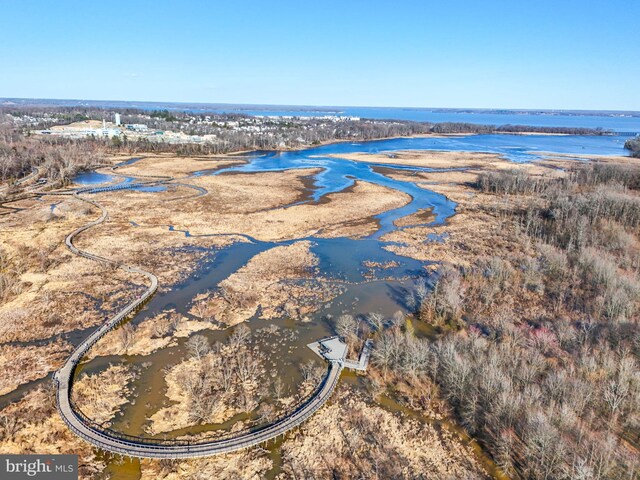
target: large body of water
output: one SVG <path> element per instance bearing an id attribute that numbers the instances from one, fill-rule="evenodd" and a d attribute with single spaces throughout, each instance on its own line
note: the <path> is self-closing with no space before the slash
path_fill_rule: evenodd
<path id="1" fill-rule="evenodd" d="M 567 155 L 626 155 L 630 153 L 624 149 L 625 136 L 542 135 L 482 134 L 444 137 L 403 137 L 391 139 L 360 142 L 341 142 L 308 149 L 281 153 L 270 160 L 270 165 L 276 165 L 303 160 L 310 162 L 321 156 L 331 154 L 337 155 L 355 153 L 380 153 L 405 150 L 457 151 L 495 153 L 516 162 L 531 161 L 549 154 L 555 153 Z M 256 168 L 257 163 L 251 162 L 246 168 Z"/>
<path id="2" fill-rule="evenodd" d="M 187 111 L 195 113 L 234 113 L 265 116 L 325 116 L 334 115 L 376 119 L 390 119 L 437 123 L 444 122 L 460 122 L 487 125 L 520 125 L 553 127 L 598 128 L 622 132 L 640 132 L 640 112 L 572 111 L 530 110 L 455 109 L 380 107 L 359 107 L 337 106 L 333 107 L 223 104 L 199 103 L 151 102 L 119 101 L 29 99 L 0 99 L 0 105 L 80 106 L 106 108 L 135 108 L 145 110 L 158 110 Z"/>
<path id="3" fill-rule="evenodd" d="M 545 113 L 533 112 L 527 113 L 455 111 L 402 108 L 346 107 L 339 107 L 332 111 L 312 110 L 305 111 L 286 109 L 263 110 L 234 108 L 220 108 L 214 111 L 226 113 L 241 113 L 249 115 L 278 116 L 326 116 L 331 115 L 350 116 L 373 119 L 387 119 L 437 123 L 448 122 L 487 125 L 521 125 L 546 127 L 598 128 L 622 132 L 640 132 L 640 115 L 635 116 L 631 114 L 609 115 L 584 115 L 561 113 Z M 200 111 L 206 112 L 206 109 L 194 109 L 195 112 Z"/>
<path id="4" fill-rule="evenodd" d="M 363 174 L 367 176 L 366 180 L 372 181 L 372 177 L 389 187 L 390 180 L 385 177 L 373 174 L 365 164 L 326 157 L 326 155 L 337 155 L 355 153 L 380 153 L 404 150 L 458 151 L 495 153 L 515 162 L 525 162 L 556 153 L 566 155 L 627 155 L 624 145 L 626 136 L 530 135 L 485 134 L 444 137 L 399 138 L 362 142 L 341 142 L 297 151 L 279 152 L 256 152 L 246 156 L 252 160 L 244 165 L 225 170 L 249 172 L 282 170 L 296 168 L 322 168 L 323 172 L 315 177 L 316 191 L 314 199 L 318 200 L 324 194 L 339 191 L 353 184 L 354 178 L 364 179 Z M 86 186 L 113 181 L 115 177 L 109 174 L 94 172 L 85 172 L 73 178 L 76 183 Z M 122 181 L 131 182 L 133 178 L 125 177 Z M 406 168 L 398 165 L 393 168 Z"/>

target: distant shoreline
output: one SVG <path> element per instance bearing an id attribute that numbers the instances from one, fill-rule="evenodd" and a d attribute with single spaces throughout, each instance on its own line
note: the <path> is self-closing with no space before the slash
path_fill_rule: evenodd
<path id="1" fill-rule="evenodd" d="M 245 111 L 262 111 L 266 112 L 281 111 L 297 112 L 301 114 L 316 113 L 321 113 L 338 115 L 345 114 L 345 110 L 361 109 L 366 110 L 394 110 L 415 112 L 469 114 L 516 115 L 529 116 L 533 115 L 548 116 L 574 116 L 579 117 L 598 116 L 616 118 L 640 118 L 640 111 L 608 109 L 601 110 L 583 109 L 564 109 L 488 108 L 387 106 L 322 105 L 261 104 L 212 102 L 187 102 L 79 99 L 22 98 L 18 97 L 0 97 L 0 107 L 45 107 L 96 108 L 111 109 L 126 108 L 141 109 L 140 106 L 145 106 L 144 110 L 156 110 L 169 109 L 178 112 L 197 109 L 207 113 L 222 113 L 221 110 L 232 111 L 228 113 L 241 113 Z"/>
<path id="2" fill-rule="evenodd" d="M 503 132 L 475 133 L 471 132 L 469 133 L 451 133 L 447 134 L 435 133 L 416 134 L 412 135 L 383 137 L 363 140 L 359 139 L 336 139 L 324 141 L 317 144 L 311 144 L 298 147 L 285 147 L 273 149 L 265 149 L 265 151 L 274 152 L 279 152 L 300 151 L 334 144 L 347 143 L 362 143 L 400 139 L 423 138 L 447 138 L 464 137 L 486 135 L 506 135 L 529 136 L 590 136 L 597 137 L 603 135 L 587 134 L 551 133 L 552 132 Z M 237 152 L 229 152 L 225 155 L 239 155 L 252 152 L 257 150 L 245 150 Z"/>

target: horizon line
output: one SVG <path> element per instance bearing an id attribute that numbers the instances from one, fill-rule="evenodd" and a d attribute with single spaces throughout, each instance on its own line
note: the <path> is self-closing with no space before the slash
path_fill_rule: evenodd
<path id="1" fill-rule="evenodd" d="M 350 108 L 383 109 L 422 110 L 450 110 L 483 111 L 536 112 L 572 112 L 591 113 L 596 112 L 640 114 L 640 110 L 596 109 L 538 108 L 494 107 L 437 107 L 403 106 L 349 105 L 330 105 L 296 104 L 254 103 L 210 102 L 195 102 L 151 100 L 127 100 L 54 98 L 38 97 L 0 97 L 0 102 L 15 101 L 44 101 L 67 102 L 88 102 L 107 103 L 111 102 L 124 103 L 158 104 L 216 106 L 255 107 L 285 107 L 308 108 Z M 7 104 L 0 104 L 1 107 Z"/>

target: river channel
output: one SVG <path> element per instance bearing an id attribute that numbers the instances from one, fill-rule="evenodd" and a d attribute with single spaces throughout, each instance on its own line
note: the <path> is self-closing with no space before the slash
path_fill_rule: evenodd
<path id="1" fill-rule="evenodd" d="M 515 162 L 528 162 L 552 152 L 568 155 L 623 155 L 624 137 L 604 137 L 521 135 L 474 135 L 470 136 L 439 138 L 407 138 L 355 143 L 344 142 L 291 152 L 256 152 L 246 155 L 246 163 L 215 171 L 203 170 L 192 175 L 224 175 L 236 172 L 248 173 L 312 168 L 321 170 L 313 177 L 313 188 L 308 203 L 321 202 L 326 195 L 345 190 L 359 180 L 398 190 L 411 196 L 412 200 L 405 206 L 382 213 L 376 217 L 379 227 L 371 236 L 357 239 L 313 237 L 276 242 L 263 242 L 253 239 L 208 252 L 207 259 L 188 280 L 166 292 L 157 294 L 132 321 L 135 325 L 162 312 L 175 311 L 188 316 L 195 295 L 216 289 L 220 282 L 245 265 L 254 256 L 271 248 L 303 240 L 312 241 L 312 251 L 319 259 L 319 279 L 337 286 L 341 293 L 303 321 L 284 318 L 264 320 L 259 313 L 246 324 L 253 331 L 252 342 L 267 355 L 267 383 L 274 382 L 277 375 L 282 380 L 286 394 L 294 394 L 302 379 L 299 366 L 308 361 L 319 361 L 306 346 L 308 342 L 333 334 L 333 320 L 345 312 L 358 317 L 377 311 L 388 317 L 398 310 L 406 312 L 405 297 L 417 281 L 428 276 L 425 262 L 397 255 L 385 249 L 389 244 L 381 240 L 381 236 L 398 228 L 394 223 L 398 219 L 429 208 L 433 216 L 427 224 L 442 224 L 455 213 L 456 204 L 443 196 L 412 183 L 392 179 L 375 171 L 374 167 L 386 166 L 393 168 L 429 171 L 433 169 L 357 162 L 326 156 L 353 153 L 376 153 L 403 150 L 436 150 L 497 153 Z M 162 371 L 186 358 L 185 338 L 175 344 L 146 356 L 98 357 L 87 362 L 78 369 L 79 376 L 104 370 L 110 364 L 124 363 L 135 366 L 139 374 L 132 387 L 132 402 L 124 406 L 111 428 L 132 435 L 144 436 L 148 417 L 167 405 L 166 388 Z M 238 421 L 250 421 L 256 418 L 256 412 L 248 412 L 222 424 L 198 425 L 167 433 L 167 437 L 230 429 Z M 136 461 L 121 463 L 109 458 L 111 472 L 118 472 L 118 478 L 139 478 L 139 467 Z M 77 177 L 76 183 L 84 185 L 113 181 L 117 177 L 89 171 Z M 232 329 L 200 331 L 212 342 L 226 340 Z M 389 269 L 371 271 L 363 262 L 391 265 Z M 167 235 L 191 235 L 187 232 L 167 226 Z M 155 189 L 145 189 L 151 196 Z"/>

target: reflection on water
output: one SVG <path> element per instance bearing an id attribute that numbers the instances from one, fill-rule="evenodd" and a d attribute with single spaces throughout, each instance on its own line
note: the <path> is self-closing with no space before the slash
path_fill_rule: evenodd
<path id="1" fill-rule="evenodd" d="M 115 176 L 107 174 L 100 173 L 95 171 L 88 171 L 77 174 L 73 179 L 73 182 L 77 184 L 84 185 L 92 185 L 105 183 L 112 182 L 115 178 Z"/>
<path id="2" fill-rule="evenodd" d="M 322 275 L 318 280 L 339 283 L 342 292 L 305 321 L 282 318 L 267 321 L 257 315 L 246 323 L 252 333 L 253 344 L 267 352 L 265 384 L 271 385 L 277 375 L 282 381 L 287 395 L 295 395 L 302 380 L 299 366 L 309 361 L 320 362 L 306 344 L 333 333 L 333 320 L 344 313 L 363 315 L 375 311 L 391 317 L 398 310 L 406 311 L 404 304 L 405 295 L 412 287 L 414 278 L 425 274 L 421 262 L 400 257 L 380 248 L 379 242 L 372 240 L 339 239 L 313 239 L 313 251 L 319 256 Z M 100 372 L 111 364 L 123 362 L 135 367 L 140 373 L 132 386 L 132 397 L 136 400 L 125 406 L 113 425 L 116 430 L 135 435 L 145 435 L 146 420 L 161 408 L 167 406 L 165 378 L 159 372 L 185 359 L 187 355 L 186 338 L 182 338 L 173 346 L 159 350 L 147 356 L 108 356 L 95 358 L 78 368 L 78 375 Z M 194 296 L 216 288 L 217 284 L 243 265 L 256 254 L 280 244 L 255 242 L 238 242 L 215 253 L 213 259 L 188 281 L 168 292 L 156 295 L 141 313 L 132 321 L 136 324 L 170 308 L 187 316 Z M 169 437 L 228 429 L 237 422 L 256 418 L 256 412 L 250 412 L 223 424 L 208 424 L 185 428 L 162 435 Z M 360 263 L 367 259 L 395 262 L 399 265 L 379 273 L 385 280 L 366 280 L 366 270 Z M 212 343 L 224 342 L 230 334 L 232 329 L 199 331 Z M 365 247 L 354 256 L 355 243 L 360 243 Z"/>
<path id="3" fill-rule="evenodd" d="M 396 229 L 395 220 L 429 208 L 434 216 L 430 225 L 441 224 L 454 213 L 456 204 L 442 195 L 423 189 L 412 183 L 392 179 L 373 170 L 372 165 L 338 158 L 329 158 L 324 155 L 360 152 L 380 152 L 411 149 L 469 151 L 480 151 L 498 153 L 514 161 L 529 161 L 537 157 L 534 152 L 552 151 L 561 153 L 622 154 L 622 141 L 616 137 L 478 135 L 465 137 L 398 139 L 359 143 L 341 143 L 293 152 L 255 152 L 247 156 L 248 163 L 215 171 L 200 171 L 197 175 L 221 175 L 231 172 L 249 173 L 320 167 L 320 172 L 313 176 L 313 194 L 310 202 L 318 202 L 326 195 L 351 187 L 357 180 L 369 182 L 403 192 L 411 196 L 409 204 L 375 216 L 380 228 L 371 236 L 359 239 L 311 237 L 312 251 L 319 258 L 318 281 L 338 283 L 342 293 L 323 306 L 305 322 L 284 318 L 265 320 L 258 314 L 246 323 L 253 333 L 253 343 L 268 353 L 264 383 L 269 384 L 279 375 L 287 394 L 295 394 L 302 380 L 299 366 L 308 361 L 320 362 L 305 344 L 333 333 L 332 320 L 345 313 L 361 317 L 375 311 L 389 317 L 398 310 L 406 311 L 405 298 L 417 279 L 427 275 L 426 263 L 395 254 L 385 249 L 390 243 L 380 240 L 383 235 Z M 163 370 L 183 360 L 186 356 L 185 339 L 179 339 L 175 344 L 144 357 L 129 356 L 101 357 L 92 360 L 78 368 L 78 375 L 103 370 L 110 363 L 124 362 L 135 366 L 140 373 L 132 388 L 135 401 L 127 404 L 114 422 L 113 428 L 128 434 L 144 435 L 148 417 L 167 404 Z M 277 242 L 261 242 L 244 236 L 244 240 L 215 251 L 189 280 L 169 291 L 156 294 L 132 323 L 138 323 L 165 311 L 174 310 L 187 316 L 194 297 L 203 292 L 215 290 L 220 282 L 243 266 L 256 255 L 276 246 L 288 245 L 300 239 Z M 167 437 L 229 429 L 238 421 L 255 419 L 256 412 L 248 412 L 221 424 L 200 425 L 169 432 Z M 110 471 L 122 471 L 134 479 L 139 472 L 139 463 L 126 462 L 121 467 L 111 462 Z M 108 181 L 110 176 L 92 172 L 77 177 L 75 182 L 87 184 Z M 201 331 L 211 342 L 224 341 L 230 333 L 230 329 Z M 444 242 L 447 237 L 435 235 L 425 238 L 424 242 Z M 191 235 L 187 231 L 171 228 L 169 234 Z M 278 460 L 275 450 L 271 455 Z"/>

